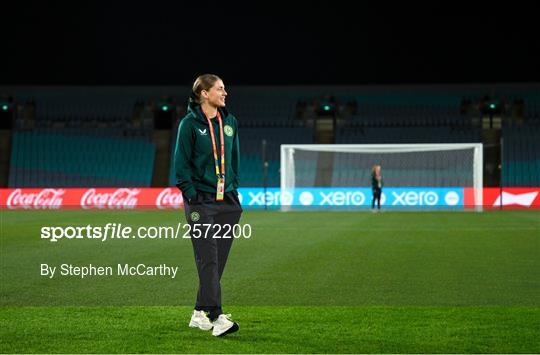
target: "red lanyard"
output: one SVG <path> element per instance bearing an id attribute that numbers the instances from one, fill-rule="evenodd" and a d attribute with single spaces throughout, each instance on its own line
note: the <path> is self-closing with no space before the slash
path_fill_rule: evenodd
<path id="1" fill-rule="evenodd" d="M 224 140 L 222 119 L 218 109 L 217 116 L 219 123 L 220 138 L 221 158 L 221 173 L 220 175 L 219 162 L 217 152 L 214 132 L 213 127 L 211 121 L 207 116 L 201 106 L 201 110 L 207 120 L 209 127 L 211 137 L 212 141 L 212 145 L 215 162 L 216 175 L 219 177 L 221 176 L 225 176 L 225 157 Z"/>

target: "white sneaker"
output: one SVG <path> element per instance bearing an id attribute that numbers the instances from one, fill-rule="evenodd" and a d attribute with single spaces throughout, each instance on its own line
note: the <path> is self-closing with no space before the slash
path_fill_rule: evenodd
<path id="1" fill-rule="evenodd" d="M 239 327 L 237 323 L 233 322 L 230 314 L 221 314 L 213 323 L 213 329 L 212 336 L 223 336 L 238 331 Z"/>
<path id="2" fill-rule="evenodd" d="M 189 327 L 194 328 L 198 328 L 202 330 L 208 330 L 212 329 L 213 325 L 206 313 L 207 312 L 194 310 L 194 311 L 189 324 Z"/>

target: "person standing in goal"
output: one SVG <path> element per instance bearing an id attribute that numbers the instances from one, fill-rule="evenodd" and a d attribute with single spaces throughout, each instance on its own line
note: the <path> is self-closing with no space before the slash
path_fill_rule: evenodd
<path id="1" fill-rule="evenodd" d="M 182 191 L 186 219 L 190 226 L 190 233 L 199 279 L 199 286 L 196 302 L 189 326 L 203 330 L 212 330 L 213 336 L 221 336 L 235 332 L 239 329 L 238 324 L 232 321 L 230 315 L 223 314 L 221 300 L 221 279 L 233 240 L 231 233 L 240 220 L 242 210 L 237 191 L 239 180 L 239 154 L 238 126 L 236 118 L 225 108 L 226 91 L 222 80 L 216 75 L 206 74 L 198 77 L 193 85 L 187 114 L 181 121 L 179 125 L 175 153 L 176 186 Z"/>
<path id="2" fill-rule="evenodd" d="M 377 207 L 379 211 L 380 209 L 380 200 L 382 191 L 383 181 L 381 173 L 381 166 L 379 165 L 375 165 L 372 167 L 371 182 L 373 195 L 372 202 L 372 210 L 375 211 L 375 203 L 377 200 Z"/>

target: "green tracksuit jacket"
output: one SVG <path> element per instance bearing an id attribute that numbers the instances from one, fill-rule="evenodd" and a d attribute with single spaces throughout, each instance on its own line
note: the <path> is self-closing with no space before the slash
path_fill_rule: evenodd
<path id="1" fill-rule="evenodd" d="M 191 199 L 197 195 L 197 191 L 216 193 L 217 179 L 214 160 L 211 137 L 207 120 L 204 115 L 199 104 L 190 102 L 186 116 L 180 122 L 178 130 L 174 159 L 176 175 L 176 186 L 182 191 L 186 198 Z M 238 126 L 236 118 L 224 108 L 219 109 L 223 122 L 225 146 L 225 192 L 236 191 L 239 185 L 240 148 L 237 130 Z M 220 144 L 219 123 L 216 117 L 211 120 L 213 128 L 219 160 L 221 155 Z M 219 166 L 221 170 L 221 160 Z"/>

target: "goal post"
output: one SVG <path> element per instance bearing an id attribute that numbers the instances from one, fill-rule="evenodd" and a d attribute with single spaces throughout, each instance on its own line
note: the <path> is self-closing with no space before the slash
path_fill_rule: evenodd
<path id="1" fill-rule="evenodd" d="M 289 196 L 281 206 L 281 210 L 286 211 L 293 209 L 298 204 L 298 194 L 311 194 L 310 190 L 349 188 L 347 189 L 361 188 L 370 189 L 370 174 L 373 165 L 381 165 L 384 184 L 383 195 L 387 190 L 396 198 L 408 188 L 418 192 L 422 188 L 440 190 L 452 188 L 471 191 L 472 201 L 470 206 L 464 205 L 463 191 L 460 195 L 462 207 L 473 207 L 477 210 L 482 210 L 483 182 L 483 145 L 479 143 L 438 143 L 433 144 L 291 144 L 281 145 L 280 168 L 280 196 Z M 391 206 L 401 206 L 399 201 Z M 424 207 L 430 207 L 428 202 Z M 332 190 L 325 190 L 327 194 Z M 365 201 L 362 206 L 367 207 Z"/>

